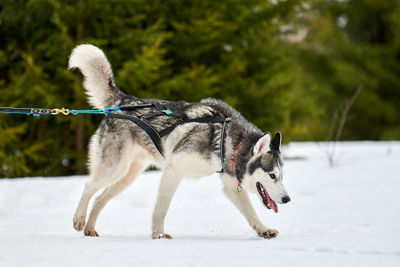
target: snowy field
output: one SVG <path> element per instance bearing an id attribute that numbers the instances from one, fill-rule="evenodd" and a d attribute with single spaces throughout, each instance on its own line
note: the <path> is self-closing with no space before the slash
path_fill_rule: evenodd
<path id="1" fill-rule="evenodd" d="M 336 151 L 337 158 L 336 167 L 330 168 L 322 149 L 314 143 L 293 143 L 283 148 L 285 157 L 306 157 L 302 160 L 286 160 L 284 165 L 285 175 L 284 182 L 292 200 L 288 205 L 279 205 L 279 214 L 265 208 L 255 195 L 251 198 L 259 215 L 266 226 L 278 229 L 281 233 L 276 239 L 266 240 L 256 235 L 239 212 L 222 193 L 222 184 L 217 175 L 197 180 L 187 180 L 182 183 L 175 196 L 166 220 L 166 232 L 174 236 L 173 240 L 151 240 L 151 218 L 158 188 L 160 172 L 146 172 L 126 191 L 109 202 L 98 220 L 97 229 L 101 237 L 86 237 L 72 229 L 72 216 L 87 176 L 0 180 L 0 266 L 182 266 L 347 266 L 400 266 L 400 142 L 351 142 L 339 144 Z"/>

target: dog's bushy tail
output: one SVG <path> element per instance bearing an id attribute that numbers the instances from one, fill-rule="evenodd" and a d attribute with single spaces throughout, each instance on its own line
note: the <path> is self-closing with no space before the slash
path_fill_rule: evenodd
<path id="1" fill-rule="evenodd" d="M 119 99 L 123 93 L 116 87 L 112 70 L 111 65 L 102 50 L 95 46 L 88 44 L 83 44 L 74 48 L 69 59 L 69 69 L 75 68 L 79 68 L 84 76 L 84 87 L 89 98 L 89 102 L 94 108 L 103 109 L 109 107 Z"/>

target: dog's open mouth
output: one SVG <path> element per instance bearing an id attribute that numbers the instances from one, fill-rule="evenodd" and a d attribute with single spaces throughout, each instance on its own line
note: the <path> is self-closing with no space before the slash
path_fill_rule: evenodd
<path id="1" fill-rule="evenodd" d="M 268 209 L 270 209 L 272 208 L 276 214 L 278 212 L 278 208 L 276 203 L 275 201 L 271 199 L 266 190 L 260 182 L 257 182 L 256 185 L 259 195 L 261 196 L 264 204 Z"/>

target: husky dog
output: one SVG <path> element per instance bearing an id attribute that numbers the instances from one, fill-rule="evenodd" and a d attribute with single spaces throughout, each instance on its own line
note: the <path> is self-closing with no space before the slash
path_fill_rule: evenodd
<path id="1" fill-rule="evenodd" d="M 99 213 L 110 199 L 120 193 L 132 183 L 138 175 L 152 164 L 164 171 L 160 183 L 158 196 L 153 214 L 152 231 L 152 238 L 172 238 L 164 230 L 164 221 L 173 196 L 183 178 L 197 178 L 210 175 L 222 169 L 220 176 L 224 186 L 225 194 L 241 212 L 258 235 L 265 238 L 275 238 L 279 231 L 265 227 L 256 214 L 247 192 L 257 193 L 265 206 L 277 212 L 277 203 L 288 203 L 290 199 L 282 183 L 281 135 L 279 132 L 272 138 L 269 133 L 264 133 L 248 121 L 238 112 L 224 102 L 209 97 L 197 103 L 179 102 L 151 99 L 143 99 L 127 95 L 116 87 L 111 66 L 102 50 L 92 45 L 86 44 L 78 46 L 73 50 L 69 60 L 69 68 L 79 68 L 84 76 L 84 86 L 91 105 L 96 108 L 101 109 L 158 102 L 174 112 L 184 113 L 189 119 L 209 117 L 227 117 L 231 119 L 226 125 L 224 136 L 222 123 L 202 123 L 192 122 L 179 124 L 179 118 L 172 116 L 157 116 L 146 118 L 146 114 L 154 112 L 154 106 L 128 111 L 113 111 L 113 113 L 140 117 L 158 131 L 176 125 L 168 134 L 162 137 L 162 147 L 165 155 L 160 154 L 146 132 L 131 121 L 122 119 L 104 119 L 90 141 L 89 150 L 89 165 L 90 177 L 85 186 L 73 219 L 74 228 L 79 231 L 83 230 L 86 236 L 98 236 L 95 226 Z M 89 201 L 96 192 L 104 188 L 102 192 L 95 200 L 87 222 L 86 215 Z M 221 163 L 221 156 L 226 159 Z M 224 150 L 220 149 L 224 143 Z"/>

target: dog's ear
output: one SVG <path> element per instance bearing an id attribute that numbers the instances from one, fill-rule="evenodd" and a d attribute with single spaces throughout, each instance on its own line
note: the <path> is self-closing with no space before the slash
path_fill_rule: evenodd
<path id="1" fill-rule="evenodd" d="M 281 133 L 279 132 L 277 132 L 274 137 L 271 141 L 269 147 L 272 151 L 273 150 L 279 151 L 281 146 L 281 138 L 282 140 Z"/>
<path id="2" fill-rule="evenodd" d="M 262 154 L 266 154 L 269 150 L 271 140 L 271 136 L 270 133 L 266 133 L 265 135 L 258 140 L 253 150 L 253 154 L 255 155 Z"/>

